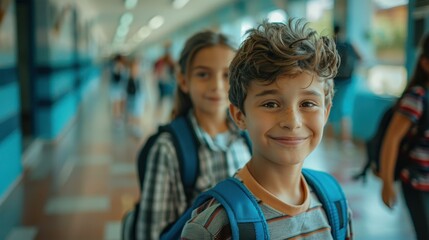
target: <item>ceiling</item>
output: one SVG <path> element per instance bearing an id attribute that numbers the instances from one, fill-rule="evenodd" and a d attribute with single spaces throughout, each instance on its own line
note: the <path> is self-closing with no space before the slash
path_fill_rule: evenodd
<path id="1" fill-rule="evenodd" d="M 133 20 L 129 26 L 129 31 L 125 38 L 125 43 L 130 43 L 131 38 L 135 35 L 141 27 L 148 24 L 149 20 L 155 16 L 160 14 L 164 19 L 164 23 L 159 29 L 152 29 L 151 33 L 142 41 L 145 43 L 150 43 L 162 40 L 168 34 L 189 23 L 196 20 L 213 11 L 234 1 L 235 0 L 190 0 L 182 9 L 176 9 L 171 5 L 172 0 L 139 0 L 134 8 L 127 10 L 124 4 L 124 0 L 76 0 L 75 2 L 78 6 L 80 12 L 84 18 L 88 19 L 93 22 L 96 28 L 98 28 L 98 34 L 102 35 L 102 41 L 108 44 L 112 44 L 122 15 L 127 12 L 133 13 Z M 135 44 L 136 46 L 142 42 Z"/>

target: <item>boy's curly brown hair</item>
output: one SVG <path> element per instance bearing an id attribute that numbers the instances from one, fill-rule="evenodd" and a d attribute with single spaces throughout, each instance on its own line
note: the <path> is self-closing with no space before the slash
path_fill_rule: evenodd
<path id="1" fill-rule="evenodd" d="M 230 83 L 229 98 L 231 103 L 236 106 L 244 113 L 244 103 L 249 85 L 253 81 L 265 82 L 266 84 L 270 84 L 277 80 L 279 76 L 293 76 L 303 72 L 309 72 L 319 77 L 316 80 L 324 82 L 325 88 L 325 104 L 331 104 L 333 95 L 333 79 L 337 73 L 337 70 L 340 63 L 340 59 L 335 46 L 335 42 L 332 38 L 325 36 L 319 36 L 316 31 L 308 27 L 308 23 L 302 19 L 290 19 L 285 23 L 270 23 L 265 21 L 257 27 L 246 31 L 248 35 L 240 47 L 235 57 L 232 61 L 229 68 L 229 79 Z"/>

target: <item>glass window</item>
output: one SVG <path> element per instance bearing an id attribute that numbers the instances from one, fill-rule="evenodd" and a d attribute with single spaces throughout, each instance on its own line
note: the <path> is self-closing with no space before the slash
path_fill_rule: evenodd
<path id="1" fill-rule="evenodd" d="M 367 81 L 367 85 L 370 90 L 377 94 L 399 96 L 401 95 L 407 83 L 407 71 L 405 67 L 405 50 L 407 35 L 407 29 L 408 1 L 404 0 L 372 0 L 374 8 L 373 16 L 371 21 L 370 34 L 370 38 L 373 45 L 376 64 L 368 69 Z"/>

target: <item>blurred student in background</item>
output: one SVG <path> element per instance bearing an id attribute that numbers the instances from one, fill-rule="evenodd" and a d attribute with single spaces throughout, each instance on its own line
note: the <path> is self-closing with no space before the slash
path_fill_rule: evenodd
<path id="1" fill-rule="evenodd" d="M 335 136 L 337 132 L 342 143 L 346 144 L 351 144 L 352 136 L 351 138 L 352 120 L 352 114 L 354 98 L 353 83 L 353 73 L 354 75 L 356 65 L 362 58 L 355 46 L 346 39 L 340 26 L 336 25 L 334 28 L 334 36 L 336 44 L 336 48 L 340 56 L 341 60 L 337 75 L 334 79 L 334 86 L 335 94 L 333 101 L 331 112 L 328 123 L 328 130 L 329 134 Z"/>
<path id="2" fill-rule="evenodd" d="M 382 198 L 385 205 L 392 209 L 396 202 L 396 193 L 394 185 L 394 170 L 398 160 L 399 159 L 406 162 L 406 166 L 400 173 L 400 178 L 402 186 L 402 192 L 414 225 L 417 239 L 421 240 L 425 240 L 429 239 L 429 126 L 429 113 L 429 35 L 428 33 L 422 42 L 422 49 L 417 61 L 415 70 L 410 82 L 403 94 L 396 104 L 394 114 L 387 129 L 383 142 L 381 150 L 381 163 L 380 176 L 383 182 L 382 193 Z M 401 143 L 403 140 L 405 144 Z"/>
<path id="3" fill-rule="evenodd" d="M 140 138 L 142 134 L 141 127 L 141 117 L 144 110 L 144 92 L 141 88 L 141 76 L 139 62 L 138 58 L 134 57 L 130 59 L 129 66 L 129 75 L 126 87 L 127 116 L 131 131 L 135 137 Z"/>
<path id="4" fill-rule="evenodd" d="M 125 95 L 125 84 L 128 73 L 126 64 L 126 60 L 124 56 L 117 54 L 113 59 L 111 73 L 110 92 L 110 96 L 112 104 L 112 110 L 114 118 L 118 119 L 122 117 L 124 113 Z"/>
<path id="5" fill-rule="evenodd" d="M 175 63 L 173 59 L 170 54 L 170 43 L 166 43 L 165 47 L 165 51 L 164 55 L 157 60 L 154 65 L 154 76 L 159 88 L 159 104 L 166 98 L 172 99 L 176 85 L 175 72 Z"/>

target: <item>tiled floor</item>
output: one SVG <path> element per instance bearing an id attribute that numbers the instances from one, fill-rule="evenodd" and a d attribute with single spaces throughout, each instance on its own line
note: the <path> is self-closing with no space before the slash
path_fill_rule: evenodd
<path id="1" fill-rule="evenodd" d="M 41 148 L 32 151 L 26 162 L 28 166 L 22 179 L 14 190 L 0 207 L 0 239 L 12 240 L 91 239 L 120 239 L 121 218 L 126 211 L 132 207 L 138 196 L 135 163 L 135 154 L 147 135 L 152 132 L 159 119 L 165 119 L 165 112 L 154 111 L 150 104 L 146 110 L 142 127 L 144 135 L 141 139 L 135 138 L 126 124 L 112 120 L 108 100 L 105 79 L 97 90 L 89 95 L 78 116 L 67 132 L 56 143 L 46 144 L 34 144 Z M 321 145 L 306 161 L 305 166 L 330 172 L 336 176 L 343 186 L 354 214 L 354 231 L 355 239 L 367 240 L 374 239 L 415 239 L 408 214 L 405 210 L 402 199 L 393 211 L 388 210 L 382 203 L 379 196 L 380 184 L 376 178 L 370 176 L 366 184 L 351 181 L 351 176 L 359 170 L 364 160 L 364 149 L 360 146 L 343 146 L 334 140 L 324 139 Z"/>

